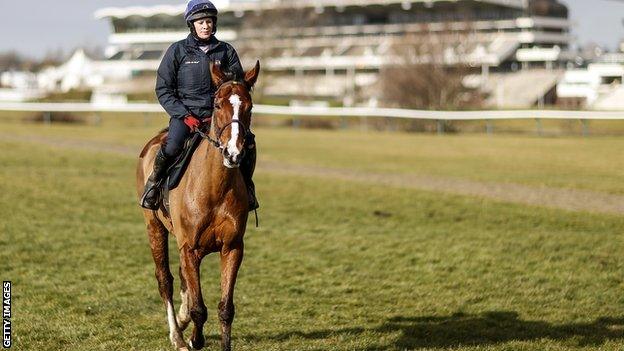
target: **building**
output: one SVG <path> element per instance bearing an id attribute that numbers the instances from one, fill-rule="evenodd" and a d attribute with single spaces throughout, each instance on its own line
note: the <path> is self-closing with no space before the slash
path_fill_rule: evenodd
<path id="1" fill-rule="evenodd" d="M 565 74 L 557 87 L 557 93 L 559 100 L 559 105 L 569 108 L 587 108 L 601 110 L 620 110 L 624 109 L 624 87 L 622 83 L 624 79 L 624 52 L 604 54 L 594 62 L 589 64 L 586 68 L 572 69 L 565 72 Z"/>
<path id="2" fill-rule="evenodd" d="M 45 92 L 38 87 L 37 80 L 37 75 L 31 72 L 21 71 L 8 71 L 0 73 L 0 101 L 17 101 L 19 102 L 32 100 L 40 98 L 44 96 Z"/>
<path id="3" fill-rule="evenodd" d="M 519 100 L 521 105 L 536 105 L 552 92 L 567 63 L 575 58 L 570 50 L 571 34 L 567 8 L 556 0 L 288 0 L 241 1 L 215 1 L 220 10 L 218 38 L 231 42 L 237 49 L 246 68 L 256 59 L 262 60 L 263 76 L 259 90 L 263 97 L 272 101 L 322 101 L 344 105 L 376 105 L 380 99 L 379 76 L 384 67 L 408 60 L 431 61 L 451 67 L 460 65 L 469 69 L 473 76 L 467 81 L 491 96 L 488 100 L 491 105 L 505 107 Z M 106 51 L 108 66 L 116 69 L 117 76 L 104 77 L 104 84 L 114 84 L 115 80 L 153 76 L 165 49 L 173 42 L 186 37 L 188 31 L 182 19 L 185 4 L 178 6 L 107 8 L 96 11 L 96 18 L 109 21 L 112 31 Z M 534 89 L 525 95 L 527 83 Z"/>

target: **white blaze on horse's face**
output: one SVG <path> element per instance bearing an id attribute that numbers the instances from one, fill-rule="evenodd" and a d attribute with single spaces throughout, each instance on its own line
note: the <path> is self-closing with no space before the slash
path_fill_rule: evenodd
<path id="1" fill-rule="evenodd" d="M 235 122 L 231 124 L 231 135 L 230 139 L 227 144 L 226 148 L 228 153 L 232 159 L 236 159 L 241 152 L 237 147 L 237 143 L 239 135 L 239 123 Z M 239 113 L 242 102 L 240 98 L 237 94 L 230 95 L 229 102 L 231 103 L 233 110 L 233 114 L 232 121 L 239 121 Z M 224 160 L 224 165 L 229 168 L 237 167 L 237 165 L 233 165 L 226 157 Z"/>

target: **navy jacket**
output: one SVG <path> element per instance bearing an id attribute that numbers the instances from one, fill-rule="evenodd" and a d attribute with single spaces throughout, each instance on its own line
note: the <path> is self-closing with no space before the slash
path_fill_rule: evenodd
<path id="1" fill-rule="evenodd" d="M 243 70 L 239 58 L 234 48 L 228 43 L 220 41 L 213 36 L 209 39 L 209 50 L 205 54 L 199 47 L 199 43 L 190 33 L 187 38 L 171 45 L 166 52 L 158 69 L 155 92 L 160 103 L 169 115 L 173 118 L 181 119 L 190 114 L 203 118 L 211 116 L 213 108 L 214 97 L 216 90 L 211 81 L 210 64 L 211 62 L 221 66 L 221 70 L 243 75 Z"/>

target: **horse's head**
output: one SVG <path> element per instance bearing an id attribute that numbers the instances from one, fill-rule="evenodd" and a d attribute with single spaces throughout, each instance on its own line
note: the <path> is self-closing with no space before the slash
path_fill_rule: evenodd
<path id="1" fill-rule="evenodd" d="M 235 77 L 231 80 L 217 65 L 211 65 L 210 69 L 213 83 L 217 88 L 214 103 L 214 109 L 212 125 L 216 138 L 216 144 L 222 151 L 224 166 L 228 168 L 235 168 L 239 166 L 244 154 L 244 143 L 245 137 L 249 132 L 251 120 L 252 101 L 250 92 L 256 82 L 260 69 L 260 65 L 257 60 L 255 67 L 244 74 L 244 77 Z"/>

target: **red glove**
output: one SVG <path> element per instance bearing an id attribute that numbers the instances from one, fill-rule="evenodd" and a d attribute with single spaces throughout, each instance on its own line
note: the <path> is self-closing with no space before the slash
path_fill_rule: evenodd
<path id="1" fill-rule="evenodd" d="M 200 121 L 196 118 L 191 115 L 189 115 L 184 118 L 184 122 L 190 129 L 193 133 L 200 125 Z"/>

